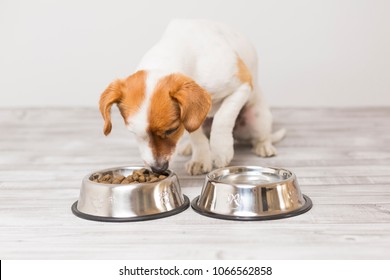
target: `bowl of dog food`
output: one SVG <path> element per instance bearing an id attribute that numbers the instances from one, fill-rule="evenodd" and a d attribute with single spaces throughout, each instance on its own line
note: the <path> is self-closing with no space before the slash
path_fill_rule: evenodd
<path id="1" fill-rule="evenodd" d="M 124 166 L 97 171 L 86 175 L 82 181 L 79 198 L 72 206 L 72 212 L 78 217 L 90 220 L 112 222 L 124 222 L 148 220 L 162 218 L 177 214 L 185 210 L 189 207 L 189 198 L 182 194 L 178 178 L 176 174 L 169 170 L 162 174 L 157 174 L 141 166 Z"/>
<path id="2" fill-rule="evenodd" d="M 287 169 L 255 166 L 233 166 L 214 170 L 207 175 L 200 195 L 193 200 L 191 204 L 192 208 L 198 213 L 209 217 L 230 220 L 240 220 L 245 221 L 278 219 L 290 217 L 302 214 L 310 210 L 312 206 L 312 200 L 307 196 L 302 194 L 295 174 Z"/>

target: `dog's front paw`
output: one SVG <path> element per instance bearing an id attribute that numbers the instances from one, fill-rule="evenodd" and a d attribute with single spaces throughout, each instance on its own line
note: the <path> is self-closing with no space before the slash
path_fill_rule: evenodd
<path id="1" fill-rule="evenodd" d="M 201 161 L 191 160 L 187 162 L 185 166 L 187 171 L 190 175 L 198 175 L 210 172 L 212 170 L 212 166 L 211 161 Z"/>
<path id="2" fill-rule="evenodd" d="M 232 156 L 224 155 L 214 155 L 213 158 L 213 165 L 217 168 L 219 168 L 227 166 L 231 161 L 233 157 L 233 154 Z"/>
<path id="3" fill-rule="evenodd" d="M 261 141 L 263 142 L 258 142 L 254 144 L 253 150 L 255 154 L 261 157 L 268 157 L 275 156 L 277 153 L 276 149 L 272 144 L 270 141 Z"/>
<path id="4" fill-rule="evenodd" d="M 231 149 L 227 148 L 226 149 L 218 151 L 215 151 L 215 149 L 212 153 L 212 159 L 213 165 L 217 168 L 225 167 L 225 166 L 229 165 L 229 164 L 233 158 L 234 154 L 234 150 L 232 147 Z"/>
<path id="5" fill-rule="evenodd" d="M 212 158 L 213 165 L 217 168 L 225 167 L 226 166 L 230 163 L 233 158 L 234 154 L 234 140 L 232 136 L 233 135 L 222 135 L 221 133 L 220 137 L 212 139 L 213 141 L 210 142 Z"/>

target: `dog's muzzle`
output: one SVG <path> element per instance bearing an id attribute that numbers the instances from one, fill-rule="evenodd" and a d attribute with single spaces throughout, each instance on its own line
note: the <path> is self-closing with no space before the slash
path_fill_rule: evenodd
<path id="1" fill-rule="evenodd" d="M 160 174 L 167 170 L 169 166 L 169 162 L 167 161 L 165 161 L 161 163 L 156 163 L 150 166 L 152 170 L 154 173 L 158 173 Z"/>

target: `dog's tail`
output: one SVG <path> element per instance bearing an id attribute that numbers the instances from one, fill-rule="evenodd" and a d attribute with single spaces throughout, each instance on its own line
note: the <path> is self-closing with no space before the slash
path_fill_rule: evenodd
<path id="1" fill-rule="evenodd" d="M 284 128 L 282 128 L 272 134 L 272 143 L 276 143 L 280 141 L 285 137 L 287 130 Z"/>

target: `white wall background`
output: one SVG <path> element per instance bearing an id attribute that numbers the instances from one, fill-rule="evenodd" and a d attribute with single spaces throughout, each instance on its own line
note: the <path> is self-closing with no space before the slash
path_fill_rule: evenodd
<path id="1" fill-rule="evenodd" d="M 144 52 L 156 42 L 171 18 L 207 18 L 225 22 L 244 32 L 255 43 L 260 59 L 260 82 L 271 106 L 390 106 L 390 0 L 360 0 L 320 1 L 306 0 L 284 1 L 238 0 L 132 0 L 109 1 L 89 0 L 61 0 L 57 1 L 41 0 L 0 0 L 0 107 L 41 106 L 97 106 L 99 95 L 113 79 L 130 75 Z"/>

